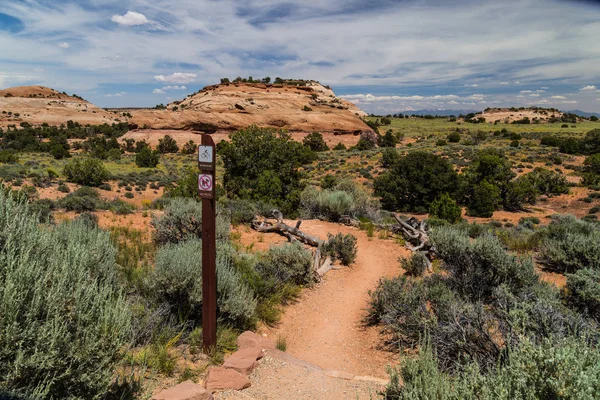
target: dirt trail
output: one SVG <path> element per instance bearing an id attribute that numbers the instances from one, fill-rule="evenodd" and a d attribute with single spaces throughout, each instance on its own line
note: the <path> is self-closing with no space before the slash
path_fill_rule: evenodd
<path id="1" fill-rule="evenodd" d="M 274 338 L 280 335 L 287 340 L 287 352 L 301 359 L 317 365 L 324 369 L 345 371 L 355 375 L 364 375 L 386 378 L 386 366 L 397 363 L 398 355 L 378 349 L 381 342 L 378 327 L 364 328 L 361 322 L 364 316 L 368 301 L 368 290 L 374 290 L 380 277 L 398 275 L 401 271 L 398 261 L 399 256 L 407 257 L 409 251 L 393 241 L 367 237 L 366 232 L 358 229 L 320 221 L 304 221 L 301 230 L 325 239 L 328 233 L 351 233 L 358 238 L 358 251 L 356 261 L 351 267 L 330 271 L 322 282 L 313 288 L 304 290 L 298 302 L 286 308 L 285 312 L 280 324 L 275 329 L 265 330 L 269 337 Z"/>

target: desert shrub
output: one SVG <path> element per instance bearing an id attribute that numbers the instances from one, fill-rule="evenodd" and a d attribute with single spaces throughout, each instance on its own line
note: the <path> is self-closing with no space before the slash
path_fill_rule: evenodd
<path id="1" fill-rule="evenodd" d="M 278 246 L 272 246 L 255 267 L 256 270 L 265 281 L 270 281 L 269 286 L 276 289 L 286 284 L 303 285 L 307 285 L 314 282 L 314 277 L 312 269 L 313 258 L 311 252 L 307 250 L 299 243 L 288 243 Z"/>
<path id="2" fill-rule="evenodd" d="M 566 295 L 566 299 L 569 304 L 600 321 L 600 270 L 586 268 L 578 271 L 572 274 L 567 274 Z"/>
<path id="3" fill-rule="evenodd" d="M 471 240 L 463 227 L 440 227 L 432 231 L 431 239 L 436 248 L 437 255 L 443 260 L 443 268 L 449 272 L 448 282 L 452 288 L 461 294 L 475 301 L 487 298 L 492 295 L 493 289 L 505 283 L 512 291 L 537 283 L 537 277 L 531 259 L 517 257 L 506 252 L 498 238 L 488 233 Z"/>
<path id="4" fill-rule="evenodd" d="M 308 135 L 303 139 L 302 143 L 313 151 L 317 152 L 328 151 L 329 148 L 323 138 L 322 134 L 317 132 L 313 132 Z"/>
<path id="5" fill-rule="evenodd" d="M 19 160 L 18 156 L 15 151 L 9 150 L 0 150 L 0 163 L 18 163 Z"/>
<path id="6" fill-rule="evenodd" d="M 197 146 L 192 139 L 184 144 L 181 150 L 181 154 L 186 155 L 188 155 L 195 154 L 197 150 Z"/>
<path id="7" fill-rule="evenodd" d="M 55 208 L 55 205 L 53 201 L 49 199 L 40 199 L 30 204 L 30 210 L 33 214 L 38 215 L 39 222 L 44 223 L 49 223 L 53 222 L 53 217 L 52 212 Z"/>
<path id="8" fill-rule="evenodd" d="M 158 152 L 163 154 L 170 153 L 177 153 L 179 150 L 179 148 L 176 141 L 169 135 L 165 135 L 162 139 L 159 139 L 159 143 L 157 147 Z"/>
<path id="9" fill-rule="evenodd" d="M 100 398 L 106 391 L 111 381 L 115 367 L 122 357 L 122 350 L 129 337 L 130 313 L 116 277 L 115 257 L 116 251 L 111 244 L 108 234 L 77 221 L 65 223 L 55 228 L 39 229 L 37 216 L 31 213 L 28 207 L 0 192 L 0 235 L 3 244 L 0 249 L 0 374 L 0 388 L 9 388 L 24 397 L 41 398 L 68 398 L 79 399 Z"/>
<path id="10" fill-rule="evenodd" d="M 375 144 L 373 142 L 361 137 L 355 146 L 356 149 L 360 151 L 370 150 L 375 148 Z"/>
<path id="11" fill-rule="evenodd" d="M 172 313 L 181 317 L 191 319 L 199 323 L 202 315 L 202 241 L 194 239 L 175 244 L 166 244 L 158 249 L 155 259 L 155 267 L 146 280 L 147 291 L 151 294 L 157 304 L 166 303 L 170 306 Z M 226 245 L 218 247 L 216 267 L 217 273 L 217 305 L 219 317 L 241 328 L 247 327 L 252 319 L 256 308 L 256 300 L 252 291 L 232 266 L 230 253 L 232 249 Z"/>
<path id="12" fill-rule="evenodd" d="M 346 146 L 342 143 L 340 142 L 334 146 L 333 149 L 333 150 L 338 151 L 342 150 L 346 150 Z"/>
<path id="13" fill-rule="evenodd" d="M 542 244 L 540 251 L 540 258 L 546 265 L 557 270 L 565 272 L 573 272 L 585 268 L 600 269 L 600 230 L 595 224 L 581 220 L 579 220 L 572 216 L 562 216 L 555 218 L 548 226 L 543 235 Z"/>
<path id="14" fill-rule="evenodd" d="M 322 250 L 324 255 L 329 255 L 334 260 L 339 260 L 343 265 L 347 266 L 353 263 L 356 257 L 357 251 L 357 240 L 355 236 L 351 234 L 345 234 L 339 233 L 335 235 L 328 234 L 328 239 L 323 246 Z"/>
<path id="15" fill-rule="evenodd" d="M 585 154 L 596 154 L 600 153 L 600 129 L 594 129 L 586 133 L 586 136 L 582 139 L 581 146 L 582 152 Z"/>
<path id="16" fill-rule="evenodd" d="M 461 137 L 459 132 L 454 131 L 447 135 L 447 138 L 448 142 L 452 143 L 456 143 L 460 142 Z"/>
<path id="17" fill-rule="evenodd" d="M 334 175 L 330 174 L 326 174 L 321 180 L 320 183 L 320 187 L 323 189 L 330 189 L 334 187 L 338 184 L 338 178 Z"/>
<path id="18" fill-rule="evenodd" d="M 96 189 L 84 186 L 69 194 L 57 202 L 58 207 L 64 208 L 68 211 L 83 212 L 95 211 L 98 209 L 106 208 L 106 203 L 101 198 L 97 190 Z"/>
<path id="19" fill-rule="evenodd" d="M 225 168 L 224 181 L 225 190 L 230 197 L 236 197 L 271 203 L 286 215 L 293 214 L 297 210 L 303 185 L 300 180 L 302 176 L 299 167 L 315 160 L 315 153 L 305 146 L 294 141 L 290 134 L 252 126 L 245 129 L 232 133 L 230 142 L 220 142 L 217 151 L 221 154 Z"/>
<path id="20" fill-rule="evenodd" d="M 446 192 L 436 198 L 430 205 L 429 210 L 430 216 L 436 218 L 444 220 L 453 223 L 460 221 L 462 212 L 461 208 L 456 201 L 451 198 Z"/>
<path id="21" fill-rule="evenodd" d="M 535 204 L 536 202 L 539 191 L 531 181 L 525 177 L 520 177 L 507 183 L 505 187 L 505 193 L 502 200 L 503 208 L 508 211 L 513 211 L 522 210 L 525 204 Z"/>
<path id="22" fill-rule="evenodd" d="M 524 178 L 530 181 L 537 190 L 539 194 L 547 195 L 564 194 L 569 193 L 569 187 L 566 178 L 563 174 L 558 173 L 542 168 L 537 167 L 530 173 L 526 174 Z"/>
<path id="23" fill-rule="evenodd" d="M 108 206 L 110 211 L 118 215 L 127 215 L 133 213 L 136 209 L 134 205 L 130 203 L 118 199 L 114 199 L 116 200 L 111 201 Z"/>
<path id="24" fill-rule="evenodd" d="M 526 340 L 514 348 L 510 348 L 506 362 L 496 366 L 486 374 L 476 364 L 471 364 L 463 371 L 453 376 L 440 371 L 436 361 L 435 350 L 429 345 L 424 345 L 418 357 L 404 359 L 399 370 L 391 370 L 391 378 L 384 397 L 389 400 L 420 399 L 454 400 L 468 399 L 593 399 L 600 390 L 600 354 L 597 349 L 591 349 L 584 343 L 575 339 L 545 339 L 540 344 Z"/>
<path id="25" fill-rule="evenodd" d="M 594 186 L 600 184 L 600 153 L 589 156 L 584 160 L 583 173 L 583 184 L 587 186 Z"/>
<path id="26" fill-rule="evenodd" d="M 383 148 L 395 148 L 399 140 L 398 141 L 398 136 L 394 134 L 392 130 L 388 130 L 386 133 L 378 138 L 378 145 Z"/>
<path id="27" fill-rule="evenodd" d="M 410 153 L 393 164 L 389 169 L 374 180 L 375 195 L 380 196 L 384 209 L 421 212 L 426 212 L 430 204 L 435 198 L 444 193 L 453 193 L 456 189 L 458 178 L 450 163 L 439 156 L 426 152 L 417 151 Z"/>
<path id="28" fill-rule="evenodd" d="M 64 193 L 69 193 L 70 191 L 70 190 L 66 184 L 62 183 L 60 183 L 57 188 L 58 191 Z"/>
<path id="29" fill-rule="evenodd" d="M 247 199 L 225 199 L 219 201 L 228 212 L 232 224 L 236 225 L 244 223 L 249 223 L 258 215 L 270 216 L 272 208 L 267 204 L 258 203 Z"/>
<path id="30" fill-rule="evenodd" d="M 195 238 L 201 240 L 202 230 L 202 207 L 200 203 L 192 199 L 182 198 L 174 198 L 168 203 L 162 216 L 153 216 L 151 223 L 155 230 L 153 234 L 153 239 L 157 244 L 176 243 Z"/>
<path id="31" fill-rule="evenodd" d="M 366 216 L 372 214 L 377 207 L 376 203 L 370 198 L 362 186 L 348 179 L 340 180 L 332 189 L 320 190 L 312 186 L 307 187 L 301 194 L 300 201 L 302 214 L 309 218 L 320 218 L 332 221 L 338 221 L 342 215 L 350 215 L 355 217 L 362 216 Z"/>
<path id="32" fill-rule="evenodd" d="M 158 165 L 160 158 L 160 154 L 157 150 L 152 150 L 148 147 L 143 147 L 140 151 L 136 152 L 135 162 L 138 167 L 150 168 L 154 168 Z"/>
<path id="33" fill-rule="evenodd" d="M 447 145 L 447 141 L 443 139 L 438 139 L 436 142 L 436 146 L 445 146 Z"/>
<path id="34" fill-rule="evenodd" d="M 396 149 L 391 148 L 387 148 L 383 150 L 382 155 L 380 162 L 382 167 L 389 169 L 401 159 L 401 155 L 400 154 Z"/>
<path id="35" fill-rule="evenodd" d="M 302 207 L 305 215 L 312 217 L 316 217 L 323 218 L 330 221 L 338 221 L 342 215 L 349 215 L 355 210 L 355 205 L 352 196 L 344 191 L 318 190 L 317 188 L 310 186 L 303 191 L 300 198 Z"/>
<path id="36" fill-rule="evenodd" d="M 117 161 L 121 160 L 121 158 L 122 154 L 120 149 L 116 148 L 112 148 L 106 152 L 106 158 L 112 161 Z"/>
<path id="37" fill-rule="evenodd" d="M 472 194 L 468 204 L 467 213 L 470 216 L 489 218 L 501 203 L 501 191 L 497 186 L 485 180 L 474 186 Z"/>
<path id="38" fill-rule="evenodd" d="M 104 166 L 101 160 L 94 158 L 75 158 L 68 161 L 63 170 L 65 176 L 67 181 L 87 186 L 98 186 L 100 185 L 109 178 L 109 173 Z"/>
<path id="39" fill-rule="evenodd" d="M 428 265 L 428 261 L 425 253 L 421 252 L 415 252 L 408 258 L 401 258 L 401 267 L 405 270 L 408 275 L 413 276 L 422 276 L 427 269 Z"/>

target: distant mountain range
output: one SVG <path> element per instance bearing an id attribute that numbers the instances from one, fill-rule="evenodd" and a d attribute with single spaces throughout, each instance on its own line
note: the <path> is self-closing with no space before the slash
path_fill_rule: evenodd
<path id="1" fill-rule="evenodd" d="M 596 117 L 600 118 L 600 113 L 587 112 L 579 110 L 568 110 L 570 111 L 566 111 L 566 112 L 578 115 L 582 117 L 584 117 L 588 118 L 592 116 L 596 116 Z"/>
<path id="2" fill-rule="evenodd" d="M 399 114 L 408 115 L 423 115 L 442 116 L 446 116 L 455 115 L 453 116 L 465 115 L 471 113 L 478 113 L 484 110 L 477 110 L 471 109 L 459 110 L 437 109 L 423 109 L 419 110 L 410 111 L 410 110 L 399 112 Z M 570 113 L 578 115 L 582 117 L 588 118 L 592 116 L 600 117 L 600 113 L 588 112 L 583 111 L 579 110 L 569 110 L 564 112 Z"/>
<path id="3" fill-rule="evenodd" d="M 458 110 L 436 109 L 423 109 L 421 110 L 415 110 L 413 111 L 409 110 L 400 112 L 397 114 L 410 115 L 421 115 L 444 116 L 452 116 L 450 115 L 458 116 L 462 114 L 465 115 L 471 113 L 477 113 L 483 110 Z"/>

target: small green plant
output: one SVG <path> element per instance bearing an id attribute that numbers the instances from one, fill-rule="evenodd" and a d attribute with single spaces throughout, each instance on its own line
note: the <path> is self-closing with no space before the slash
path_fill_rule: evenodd
<path id="1" fill-rule="evenodd" d="M 348 266 L 354 262 L 357 254 L 357 240 L 355 236 L 351 234 L 345 234 L 339 233 L 335 235 L 328 234 L 328 241 L 323 246 L 323 253 L 329 255 L 335 260 L 339 260 L 343 265 Z"/>
<path id="2" fill-rule="evenodd" d="M 285 336 L 278 335 L 276 344 L 276 348 L 281 351 L 285 352 L 287 349 L 287 342 Z"/>

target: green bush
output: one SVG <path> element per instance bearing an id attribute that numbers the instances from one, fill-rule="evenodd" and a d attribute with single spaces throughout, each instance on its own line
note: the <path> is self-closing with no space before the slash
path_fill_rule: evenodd
<path id="1" fill-rule="evenodd" d="M 18 156 L 15 151 L 9 150 L 0 150 L 0 163 L 18 163 L 19 160 Z"/>
<path id="2" fill-rule="evenodd" d="M 453 226 L 436 228 L 431 233 L 431 239 L 436 249 L 436 253 L 443 261 L 443 268 L 448 271 L 448 282 L 453 290 L 475 301 L 490 297 L 495 288 L 501 285 L 506 285 L 513 290 L 529 286 L 537 282 L 537 276 L 534 270 L 532 259 L 526 258 L 520 258 L 506 252 L 498 238 L 488 233 L 474 239 L 470 239 L 467 231 L 462 227 Z"/>
<path id="3" fill-rule="evenodd" d="M 115 250 L 111 244 L 108 234 L 77 221 L 63 224 L 55 228 L 39 229 L 37 215 L 32 214 L 26 205 L 11 199 L 2 191 L 0 197 L 0 234 L 3 244 L 0 249 L 0 355 L 0 388 L 10 389 L 21 395 L 36 398 L 66 398 L 79 399 L 102 398 L 112 379 L 115 368 L 122 356 L 122 351 L 129 338 L 130 312 L 116 277 Z"/>
<path id="4" fill-rule="evenodd" d="M 355 146 L 356 149 L 360 151 L 370 150 L 375 148 L 375 143 L 366 139 L 362 137 L 361 137 Z"/>
<path id="5" fill-rule="evenodd" d="M 185 155 L 189 155 L 197 153 L 196 152 L 198 147 L 197 146 L 192 139 L 184 144 L 181 150 L 181 154 Z"/>
<path id="6" fill-rule="evenodd" d="M 595 224 L 581 220 L 579 220 L 572 216 L 561 216 L 555 218 L 548 226 L 543 235 L 542 244 L 540 251 L 540 260 L 550 267 L 563 272 L 573 272 L 585 268 L 600 269 L 600 228 Z"/>
<path id="7" fill-rule="evenodd" d="M 600 184 L 600 153 L 589 156 L 584 160 L 583 173 L 583 184 L 587 186 L 594 186 Z"/>
<path id="8" fill-rule="evenodd" d="M 374 186 L 375 194 L 381 197 L 381 201 L 384 208 L 393 211 L 398 210 L 420 212 L 426 212 L 430 204 L 440 195 L 444 193 L 452 193 L 456 190 L 458 178 L 450 163 L 439 156 L 427 152 L 415 151 L 400 159 L 392 165 L 389 169 L 374 180 Z"/>
<path id="9" fill-rule="evenodd" d="M 328 234 L 328 240 L 323 246 L 322 250 L 324 255 L 329 255 L 334 260 L 339 260 L 343 265 L 348 266 L 354 262 L 357 254 L 357 240 L 355 236 L 351 234 L 345 234 L 339 233 L 335 235 Z"/>
<path id="10" fill-rule="evenodd" d="M 340 142 L 333 147 L 333 150 L 337 151 L 346 150 L 346 146 L 342 143 Z"/>
<path id="11" fill-rule="evenodd" d="M 305 137 L 302 142 L 302 143 L 313 151 L 317 152 L 328 151 L 329 148 L 323 138 L 322 134 L 317 132 L 313 132 Z"/>
<path id="12" fill-rule="evenodd" d="M 578 309 L 600 321 L 600 270 L 595 270 L 587 268 L 578 271 L 572 274 L 567 274 L 566 295 L 567 302 Z"/>
<path id="13" fill-rule="evenodd" d="M 453 400 L 468 399 L 592 399 L 597 397 L 600 392 L 600 354 L 597 349 L 590 349 L 586 344 L 574 339 L 558 340 L 548 339 L 539 344 L 527 340 L 514 348 L 510 348 L 506 362 L 497 366 L 487 374 L 472 363 L 462 372 L 454 376 L 441 372 L 437 366 L 435 353 L 431 346 L 425 345 L 417 358 L 406 358 L 399 370 L 390 370 L 390 382 L 385 392 L 385 398 L 390 400 L 421 399 Z"/>
<path id="14" fill-rule="evenodd" d="M 539 194 L 546 195 L 550 195 L 567 194 L 569 191 L 569 186 L 565 176 L 563 174 L 537 167 L 530 173 L 526 174 L 524 178 L 530 181 L 537 190 Z"/>
<path id="15" fill-rule="evenodd" d="M 170 153 L 177 153 L 179 150 L 179 148 L 176 141 L 169 135 L 165 135 L 162 139 L 159 139 L 159 143 L 157 147 L 158 152 L 163 154 Z"/>
<path id="16" fill-rule="evenodd" d="M 460 206 L 446 192 L 436 198 L 430 205 L 429 210 L 430 217 L 441 219 L 447 221 L 451 223 L 455 223 L 461 220 L 461 215 L 462 211 Z"/>
<path id="17" fill-rule="evenodd" d="M 62 199 L 58 201 L 57 205 L 62 208 L 64 208 L 68 211 L 83 212 L 97 211 L 95 210 L 106 208 L 106 203 L 101 198 L 97 190 L 96 189 L 84 186 L 69 194 Z"/>
<path id="18" fill-rule="evenodd" d="M 158 244 L 176 243 L 196 238 L 201 240 L 202 232 L 202 207 L 200 203 L 192 199 L 182 198 L 174 198 L 168 203 L 162 216 L 153 216 L 151 224 L 155 230 L 153 236 L 154 241 Z"/>
<path id="19" fill-rule="evenodd" d="M 487 218 L 492 217 L 493 213 L 498 207 L 501 202 L 501 191 L 497 186 L 485 180 L 473 187 L 473 192 L 470 200 L 468 204 L 467 213 L 470 216 Z"/>
<path id="20" fill-rule="evenodd" d="M 98 186 L 100 185 L 109 178 L 109 172 L 104 166 L 101 160 L 94 158 L 75 158 L 68 161 L 63 170 L 65 176 L 67 181 L 87 186 Z"/>
<path id="21" fill-rule="evenodd" d="M 400 258 L 401 266 L 409 276 L 422 276 L 427 269 L 428 265 L 428 261 L 425 253 L 421 252 L 416 252 L 412 254 L 410 258 Z"/>
<path id="22" fill-rule="evenodd" d="M 447 135 L 447 138 L 448 142 L 452 143 L 456 143 L 460 142 L 461 137 L 459 132 L 454 131 Z"/>
<path id="23" fill-rule="evenodd" d="M 160 158 L 160 154 L 157 150 L 152 151 L 149 147 L 144 147 L 138 152 L 136 152 L 135 162 L 138 167 L 154 168 L 158 165 Z"/>
<path id="24" fill-rule="evenodd" d="M 341 216 L 348 215 L 356 217 L 363 216 L 367 216 L 373 213 L 377 207 L 375 203 L 368 195 L 362 186 L 350 180 L 345 179 L 338 182 L 333 188 L 329 189 L 320 190 L 313 186 L 309 186 L 302 192 L 300 197 L 301 211 L 304 216 L 308 218 L 321 218 L 330 221 L 338 221 Z"/>
<path id="25" fill-rule="evenodd" d="M 276 287 L 286 284 L 305 285 L 310 284 L 314 282 L 314 276 L 312 268 L 313 260 L 311 252 L 305 249 L 301 244 L 297 243 L 289 244 L 288 243 L 278 246 L 272 246 L 261 261 L 255 267 L 259 274 L 266 280 L 272 280 Z"/>
<path id="26" fill-rule="evenodd" d="M 200 324 L 202 315 L 202 241 L 193 239 L 185 242 L 174 244 L 168 244 L 159 248 L 155 258 L 155 267 L 146 280 L 147 291 L 151 294 L 157 304 L 167 303 L 170 307 L 173 314 L 185 319 L 189 318 Z M 253 317 L 256 307 L 256 301 L 252 291 L 235 270 L 231 264 L 230 247 L 224 245 L 218 247 L 216 268 L 217 272 L 217 305 L 219 318 L 223 319 L 241 328 L 248 327 Z"/>
<path id="27" fill-rule="evenodd" d="M 222 157 L 225 169 L 224 180 L 224 186 L 227 193 L 230 197 L 238 197 L 272 204 L 280 209 L 286 216 L 295 213 L 298 208 L 302 187 L 300 167 L 313 161 L 316 156 L 314 152 L 300 143 L 295 142 L 288 133 L 251 126 L 245 129 L 232 133 L 230 142 L 222 141 L 217 147 L 217 151 Z"/>

